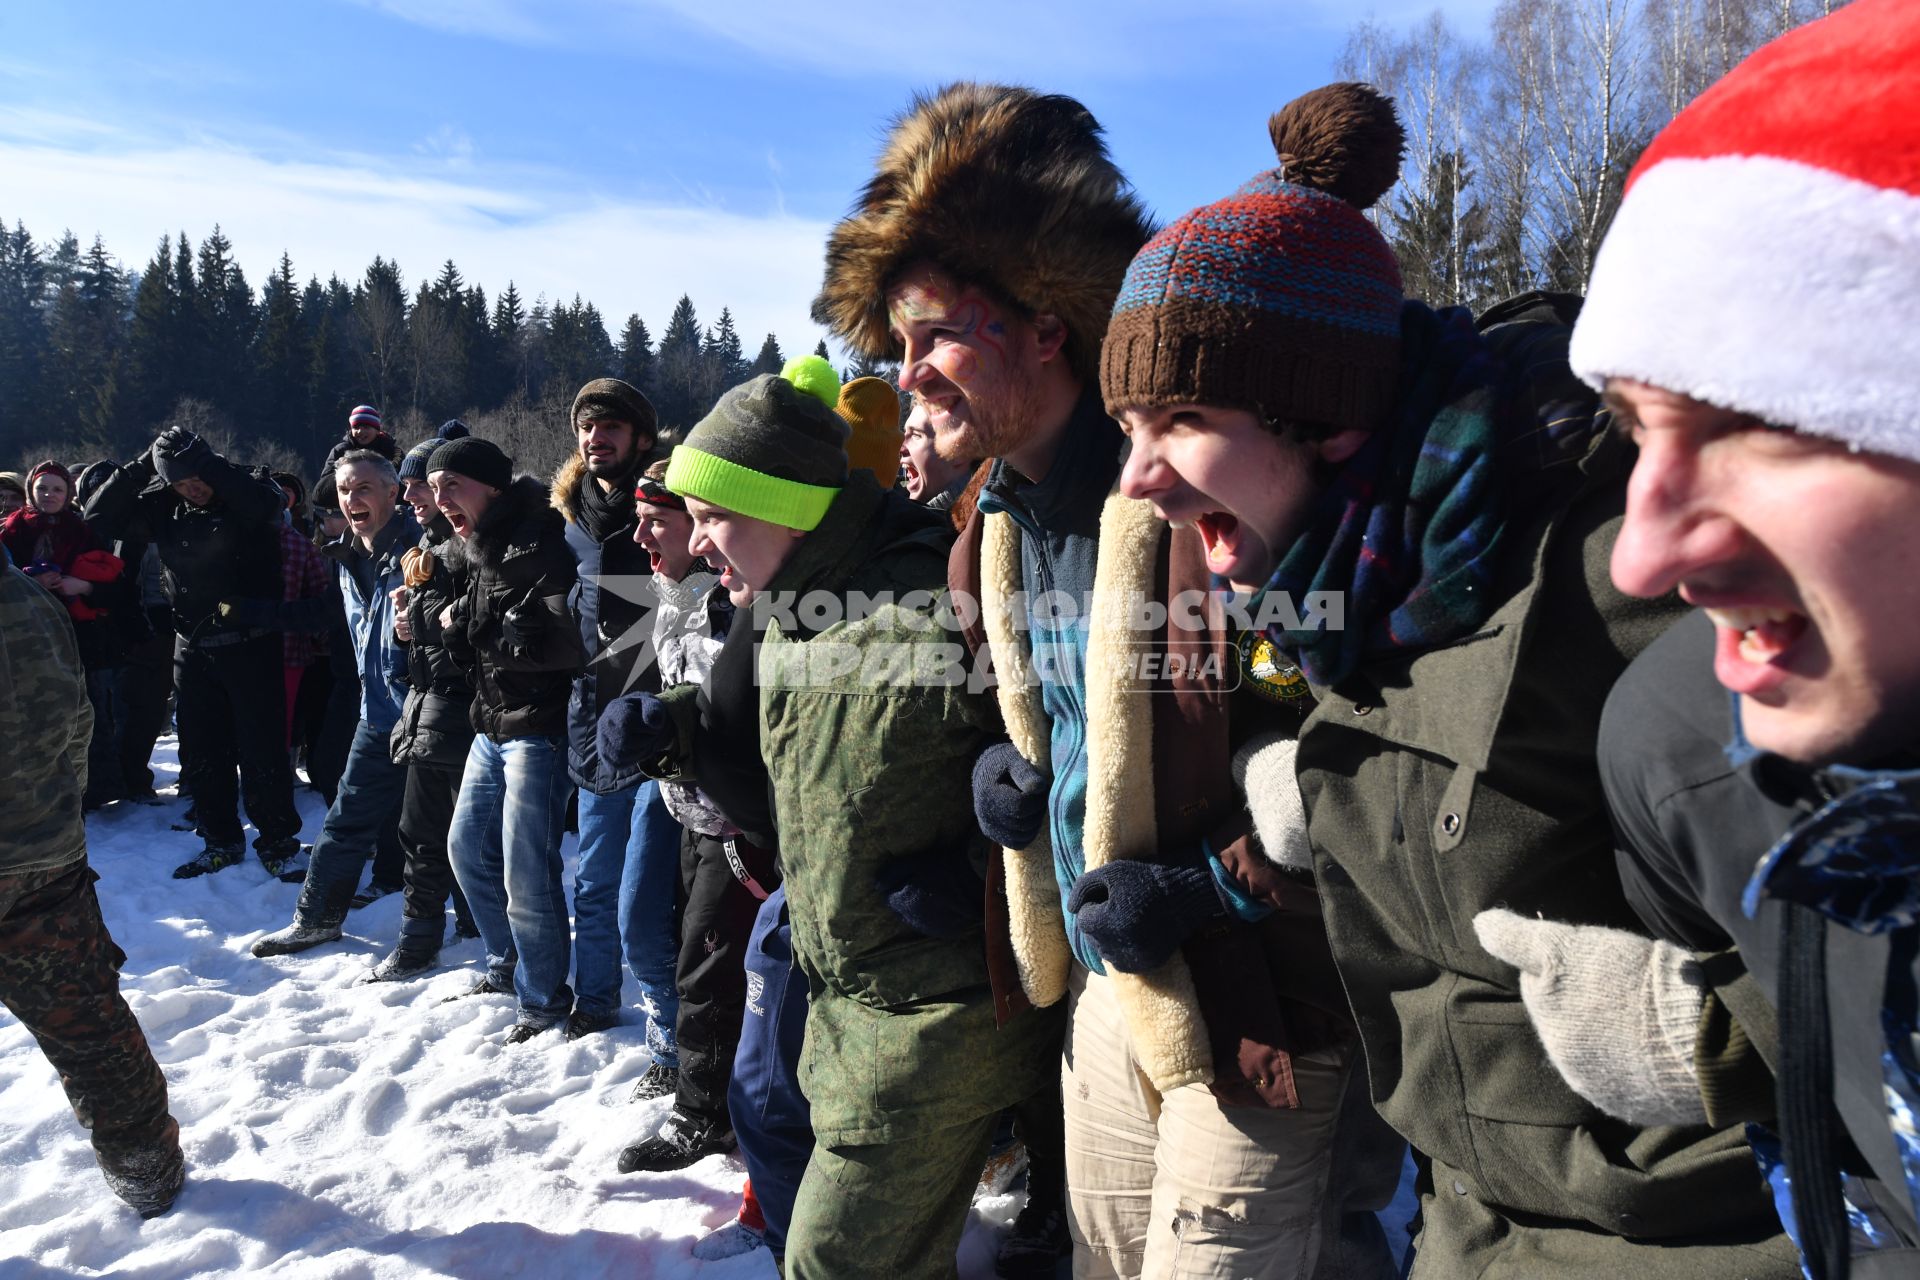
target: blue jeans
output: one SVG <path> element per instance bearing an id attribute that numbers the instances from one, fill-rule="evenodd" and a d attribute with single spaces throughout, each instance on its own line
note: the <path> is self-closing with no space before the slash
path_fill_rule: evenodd
<path id="1" fill-rule="evenodd" d="M 392 762 L 389 743 L 390 731 L 377 729 L 362 721 L 354 734 L 341 780 L 313 850 L 296 911 L 296 921 L 310 927 L 332 926 L 344 920 L 369 858 L 376 852 L 382 829 L 397 818 L 405 790 L 406 768 Z"/>
<path id="2" fill-rule="evenodd" d="M 570 947 L 561 851 L 569 783 L 564 766 L 563 746 L 551 738 L 515 738 L 499 743 L 483 734 L 473 739 L 449 834 L 449 851 L 457 882 L 467 899 L 488 954 L 489 972 L 499 977 L 511 971 L 522 1023 L 544 1027 L 560 1022 L 571 1011 L 572 993 L 567 983 Z"/>
<path id="3" fill-rule="evenodd" d="M 667 812 L 654 781 L 600 796 L 582 789 L 579 796 L 579 834 L 574 901 L 575 972 L 580 1010 L 595 1014 L 611 1013 L 620 1006 L 620 961 L 622 952 L 639 985 L 649 1048 L 658 1063 L 678 1065 L 673 1032 L 678 1006 L 675 973 L 679 944 L 678 914 L 680 826 Z"/>
<path id="4" fill-rule="evenodd" d="M 777 1258 L 783 1251 L 799 1186 L 814 1147 L 809 1104 L 797 1079 L 808 1008 L 808 984 L 794 963 L 783 887 L 760 904 L 746 953 L 747 1003 L 727 1101 L 740 1151 L 766 1222 L 766 1240 Z"/>

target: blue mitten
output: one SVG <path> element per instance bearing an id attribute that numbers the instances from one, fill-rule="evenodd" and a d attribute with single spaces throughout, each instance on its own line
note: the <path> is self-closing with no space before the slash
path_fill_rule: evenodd
<path id="1" fill-rule="evenodd" d="M 675 744 L 676 730 L 669 712 L 659 698 L 649 693 L 640 692 L 625 695 L 613 701 L 603 711 L 597 727 L 597 740 L 600 757 L 616 768 L 625 768 L 658 758 Z"/>
<path id="2" fill-rule="evenodd" d="M 1228 914 L 1228 908 L 1206 863 L 1173 865 L 1124 859 L 1087 871 L 1075 883 L 1066 902 L 1082 933 L 1106 963 L 1121 972 L 1142 973 L 1159 967 L 1198 929 Z"/>
<path id="3" fill-rule="evenodd" d="M 1050 775 L 1028 762 L 1011 742 L 998 742 L 984 749 L 976 761 L 973 776 L 974 807 L 981 831 L 996 844 L 1019 851 L 1028 848 L 1038 836 L 1046 817 Z"/>
<path id="4" fill-rule="evenodd" d="M 912 857 L 895 858 L 882 865 L 874 879 L 875 887 L 884 895 L 890 909 L 914 932 L 932 938 L 955 938 L 979 926 L 985 915 L 985 883 L 974 868 L 965 845 Z"/>

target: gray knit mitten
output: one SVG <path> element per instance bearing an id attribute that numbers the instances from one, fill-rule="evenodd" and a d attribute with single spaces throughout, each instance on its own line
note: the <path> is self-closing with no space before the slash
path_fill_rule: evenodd
<path id="1" fill-rule="evenodd" d="M 1474 928 L 1487 952 L 1519 970 L 1521 994 L 1530 1017 L 1551 1061 L 1574 1090 L 1609 1114 L 1642 1125 L 1706 1123 L 1706 1114 L 1692 1063 L 1706 986 L 1691 953 L 1668 944 L 1606 927 L 1573 925 L 1528 918 L 1502 908 L 1477 914 Z"/>

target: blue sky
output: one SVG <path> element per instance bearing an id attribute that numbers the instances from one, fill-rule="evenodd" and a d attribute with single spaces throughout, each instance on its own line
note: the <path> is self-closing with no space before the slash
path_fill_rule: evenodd
<path id="1" fill-rule="evenodd" d="M 220 221 L 255 287 L 285 248 L 299 274 L 356 276 L 376 252 L 399 260 L 410 286 L 449 257 L 493 295 L 512 278 L 524 297 L 592 298 L 615 330 L 636 309 L 657 334 L 678 294 L 690 293 L 705 323 L 731 305 L 750 352 L 769 330 L 790 350 L 809 348 L 820 334 L 807 316 L 826 231 L 863 182 L 886 122 L 915 91 L 960 78 L 1005 79 L 1080 97 L 1106 125 L 1115 158 L 1162 218 L 1221 195 L 1272 161 L 1263 122 L 1286 99 L 1328 80 L 1348 29 L 1367 15 L 1394 25 L 1421 17 L 1433 4 L 1323 0 L 1191 0 L 1184 5 L 983 0 L 949 7 L 853 0 L 833 5 L 737 0 L 180 0 L 174 4 L 25 1 L 0 7 L 0 217 L 46 239 L 69 227 L 86 241 L 97 231 L 130 267 L 143 263 L 162 232 L 184 229 L 196 241 Z M 1483 31 L 1494 0 L 1450 0 L 1441 6 L 1466 33 Z"/>

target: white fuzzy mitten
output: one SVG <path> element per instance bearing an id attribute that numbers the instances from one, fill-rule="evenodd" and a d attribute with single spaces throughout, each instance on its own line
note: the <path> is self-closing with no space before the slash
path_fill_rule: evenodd
<path id="1" fill-rule="evenodd" d="M 1643 1125 L 1705 1123 L 1707 1118 L 1692 1063 L 1706 986 L 1691 953 L 1671 945 L 1610 928 L 1566 924 L 1524 917 L 1505 909 L 1479 912 L 1473 925 L 1485 950 L 1519 970 L 1522 1000 L 1551 1061 L 1574 1090 L 1611 1115 Z"/>
<path id="2" fill-rule="evenodd" d="M 1311 873 L 1314 868 L 1311 847 L 1307 835 L 1307 820 L 1295 770 L 1297 739 L 1274 734 L 1257 736 L 1247 741 L 1234 755 L 1230 767 L 1235 784 L 1244 792 L 1256 833 L 1269 859 L 1278 865 Z"/>

